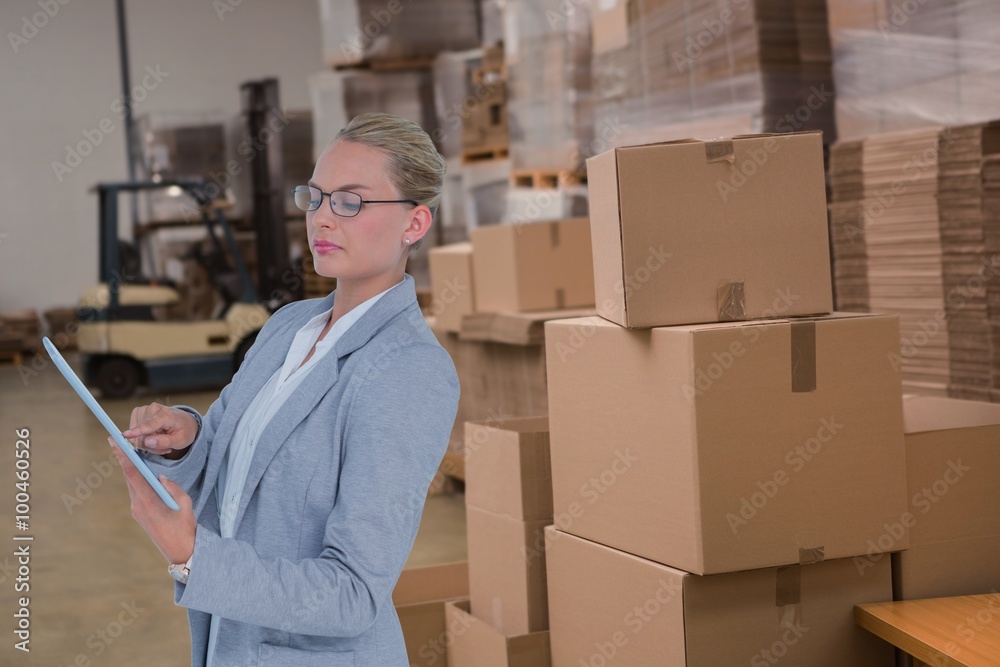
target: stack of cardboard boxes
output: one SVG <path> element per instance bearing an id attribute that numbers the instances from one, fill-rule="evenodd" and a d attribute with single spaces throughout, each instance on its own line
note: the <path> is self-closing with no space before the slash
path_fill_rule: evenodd
<path id="1" fill-rule="evenodd" d="M 550 655 L 545 560 L 543 531 L 553 520 L 547 420 L 544 416 L 505 420 L 502 424 L 489 421 L 466 422 L 466 509 L 468 542 L 469 602 L 457 601 L 446 604 L 447 626 L 456 629 L 448 650 L 449 664 L 453 667 L 476 667 L 483 665 L 530 667 L 548 667 Z"/>
<path id="2" fill-rule="evenodd" d="M 1000 509 L 995 501 L 996 482 L 1000 475 L 1000 406 L 974 401 L 910 395 L 904 397 L 908 507 L 904 519 L 910 530 L 910 548 L 892 555 L 895 600 L 981 594 L 1000 594 L 1000 570 L 996 565 L 1000 556 Z"/>
<path id="3" fill-rule="evenodd" d="M 506 75 L 503 63 L 503 47 L 499 45 L 484 50 L 481 66 L 469 73 L 470 77 L 468 88 L 476 91 L 476 98 L 468 106 L 467 112 L 462 116 L 462 144 L 463 158 L 470 161 L 483 158 L 506 157 L 508 152 L 508 135 L 506 85 Z"/>
<path id="4" fill-rule="evenodd" d="M 463 390 L 448 452 L 460 457 L 464 447 L 463 424 L 467 421 L 541 415 L 547 412 L 544 342 L 541 323 L 545 320 L 593 311 L 594 295 L 593 263 L 588 219 L 584 218 L 513 225 L 497 225 L 473 230 L 470 242 L 435 247 L 429 253 L 432 304 L 429 312 L 440 342 L 452 354 Z"/>
<path id="5" fill-rule="evenodd" d="M 448 667 L 447 653 L 452 631 L 446 626 L 445 606 L 448 601 L 468 601 L 468 563 L 463 561 L 459 562 L 404 569 L 396 583 L 392 597 L 394 608 L 399 619 L 411 667 Z"/>
<path id="6" fill-rule="evenodd" d="M 886 665 L 893 659 L 891 647 L 853 625 L 854 604 L 892 599 L 890 561 L 881 554 L 907 548 L 906 484 L 900 375 L 890 361 L 899 346 L 895 315 L 833 313 L 820 133 L 741 137 L 718 142 L 684 141 L 616 149 L 589 160 L 597 316 L 545 322 L 554 525 L 545 529 L 550 636 L 553 666 L 616 664 L 728 665 L 733 664 Z"/>

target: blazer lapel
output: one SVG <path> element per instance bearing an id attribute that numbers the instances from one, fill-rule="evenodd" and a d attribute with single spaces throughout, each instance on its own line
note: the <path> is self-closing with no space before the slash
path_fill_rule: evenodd
<path id="1" fill-rule="evenodd" d="M 283 328 L 270 337 L 261 350 L 255 354 L 253 366 L 247 365 L 247 374 L 240 384 L 233 387 L 233 393 L 214 436 L 214 441 L 222 446 L 214 446 L 206 463 L 205 488 L 214 493 L 221 467 L 239 421 L 263 386 L 283 364 L 289 348 L 296 333 L 307 321 L 316 315 L 332 307 L 333 297 L 332 293 L 306 313 L 286 323 Z M 201 511 L 208 498 L 209 493 L 201 493 L 196 514 Z"/>
<path id="2" fill-rule="evenodd" d="M 251 462 L 233 526 L 238 526 L 254 491 L 264 472 L 278 450 L 298 424 L 305 419 L 339 379 L 339 359 L 359 348 L 391 319 L 402 311 L 412 306 L 419 315 L 413 277 L 404 273 L 403 283 L 383 296 L 350 327 L 327 354 L 315 365 L 263 429 Z M 300 327 L 313 316 L 332 307 L 335 291 L 281 335 L 272 337 L 270 344 L 260 352 L 270 355 L 266 363 L 260 363 L 262 369 L 244 393 L 242 409 L 246 407 L 277 367 L 283 364 L 292 340 Z M 263 362 L 262 355 L 258 354 L 254 363 Z M 224 437 L 231 438 L 232 432 L 227 432 Z M 267 373 L 262 381 L 257 376 Z M 222 463 L 220 455 L 216 469 Z"/>

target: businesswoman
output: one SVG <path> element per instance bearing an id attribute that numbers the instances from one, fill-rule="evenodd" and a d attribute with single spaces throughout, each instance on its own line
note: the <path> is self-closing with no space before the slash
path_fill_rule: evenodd
<path id="1" fill-rule="evenodd" d="M 338 667 L 405 667 L 409 664 L 391 594 L 413 544 L 428 488 L 443 456 L 457 409 L 459 386 L 454 365 L 427 325 L 417 305 L 412 277 L 404 271 L 407 256 L 429 229 L 441 195 L 445 164 L 425 132 L 412 122 L 384 113 L 356 116 L 319 157 L 310 183 L 296 189 L 296 203 L 306 211 L 308 238 L 317 273 L 338 278 L 337 289 L 325 298 L 293 302 L 277 310 L 263 327 L 240 368 L 203 417 L 192 407 L 151 404 L 134 409 L 127 436 L 182 508 L 169 510 L 122 454 L 118 454 L 130 491 L 132 512 L 164 556 L 175 579 L 175 604 L 188 608 L 193 667 Z"/>

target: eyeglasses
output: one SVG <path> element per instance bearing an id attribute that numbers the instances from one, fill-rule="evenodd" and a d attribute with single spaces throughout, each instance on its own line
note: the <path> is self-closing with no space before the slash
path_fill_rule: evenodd
<path id="1" fill-rule="evenodd" d="M 409 199 L 393 200 L 363 200 L 361 196 L 356 193 L 342 190 L 326 193 L 313 186 L 301 185 L 292 190 L 296 206 L 304 211 L 311 212 L 319 209 L 323 196 L 329 197 L 330 208 L 334 214 L 343 217 L 354 217 L 360 212 L 362 204 L 383 203 L 407 203 L 417 206 L 418 202 Z"/>

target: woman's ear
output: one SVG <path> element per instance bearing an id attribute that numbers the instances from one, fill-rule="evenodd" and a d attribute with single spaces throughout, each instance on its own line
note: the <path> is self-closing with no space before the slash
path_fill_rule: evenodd
<path id="1" fill-rule="evenodd" d="M 404 236 L 410 240 L 409 244 L 411 247 L 428 232 L 433 220 L 433 215 L 428 207 L 424 205 L 419 205 L 411 211 L 410 220 L 410 224 L 404 232 Z"/>

